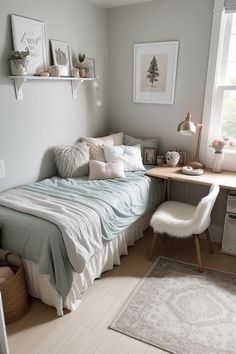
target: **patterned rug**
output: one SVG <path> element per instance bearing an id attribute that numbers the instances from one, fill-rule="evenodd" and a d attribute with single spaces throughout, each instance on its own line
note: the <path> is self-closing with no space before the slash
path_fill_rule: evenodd
<path id="1" fill-rule="evenodd" d="M 110 328 L 117 331 L 172 353 L 185 354 L 236 354 L 236 275 L 207 269 L 202 273 L 198 273 L 194 265 L 178 262 L 161 256 L 148 274 L 143 278 L 117 315 L 110 326 Z"/>

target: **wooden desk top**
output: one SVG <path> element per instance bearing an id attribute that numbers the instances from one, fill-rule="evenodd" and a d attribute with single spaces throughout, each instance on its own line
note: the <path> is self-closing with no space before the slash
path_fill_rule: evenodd
<path id="1" fill-rule="evenodd" d="M 220 173 L 214 173 L 207 169 L 204 170 L 204 174 L 199 176 L 193 176 L 182 174 L 181 171 L 182 167 L 159 167 L 157 166 L 147 171 L 145 174 L 149 176 L 162 178 L 162 179 L 179 181 L 181 182 L 198 184 L 209 185 L 214 183 L 218 184 L 221 188 L 233 190 L 236 190 L 236 172 L 227 171 L 223 171 Z"/>

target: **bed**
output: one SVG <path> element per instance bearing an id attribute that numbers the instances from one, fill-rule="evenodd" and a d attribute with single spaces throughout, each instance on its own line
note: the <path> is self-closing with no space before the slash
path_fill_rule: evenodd
<path id="1" fill-rule="evenodd" d="M 67 179 L 55 177 L 0 193 L 0 216 L 2 221 L 1 236 L 1 247 L 16 252 L 23 258 L 29 292 L 33 296 L 39 298 L 45 303 L 55 307 L 58 315 L 63 315 L 63 307 L 72 310 L 77 308 L 81 301 L 81 294 L 105 271 L 120 263 L 120 256 L 128 253 L 128 247 L 143 235 L 143 231 L 148 225 L 152 212 L 163 199 L 163 181 L 146 176 L 143 171 L 125 173 L 127 178 L 120 178 L 104 180 L 90 180 L 86 177 Z"/>

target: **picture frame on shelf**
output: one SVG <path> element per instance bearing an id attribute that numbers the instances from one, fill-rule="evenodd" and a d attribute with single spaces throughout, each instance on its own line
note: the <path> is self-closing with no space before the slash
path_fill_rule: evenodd
<path id="1" fill-rule="evenodd" d="M 71 51 L 69 43 L 57 40 L 51 40 L 53 39 L 50 40 L 51 48 L 52 52 L 53 64 L 54 65 L 58 66 L 60 69 L 60 76 L 69 77 L 71 77 L 72 61 Z"/>
<path id="2" fill-rule="evenodd" d="M 96 77 L 95 70 L 95 59 L 93 58 L 87 58 L 86 57 L 85 62 L 86 78 L 94 78 Z"/>
<path id="3" fill-rule="evenodd" d="M 48 55 L 47 44 L 46 27 L 46 23 L 36 20 L 16 15 L 11 15 L 11 19 L 13 42 L 13 46 L 15 51 L 25 51 L 28 49 L 30 53 L 28 60 L 27 69 L 27 75 L 38 75 L 41 70 L 47 69 L 49 64 Z"/>
<path id="4" fill-rule="evenodd" d="M 148 165 L 155 165 L 156 161 L 156 154 L 157 152 L 155 148 L 144 147 L 143 150 L 143 164 Z"/>
<path id="5" fill-rule="evenodd" d="M 175 86 L 179 43 L 179 41 L 168 41 L 166 42 L 159 42 L 136 44 L 134 46 L 134 52 L 133 95 L 133 101 L 136 103 L 170 104 L 174 103 Z"/>

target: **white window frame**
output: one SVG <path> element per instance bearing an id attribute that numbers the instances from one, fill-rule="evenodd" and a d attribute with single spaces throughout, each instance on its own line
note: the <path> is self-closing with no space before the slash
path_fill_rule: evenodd
<path id="1" fill-rule="evenodd" d="M 231 27 L 229 22 L 226 22 L 226 15 L 224 7 L 224 0 L 215 0 L 214 5 L 211 40 L 207 78 L 206 85 L 205 98 L 203 114 L 203 120 L 204 130 L 200 153 L 201 161 L 203 161 L 207 167 L 211 167 L 214 156 L 214 149 L 210 148 L 209 145 L 210 139 L 219 136 L 219 133 L 221 121 L 222 105 L 225 90 L 236 90 L 236 86 L 224 84 L 223 80 L 225 72 L 223 71 L 226 67 L 227 55 L 222 56 L 222 53 L 228 53 L 230 31 Z M 226 150 L 223 165 L 223 169 L 236 171 L 236 150 Z"/>

